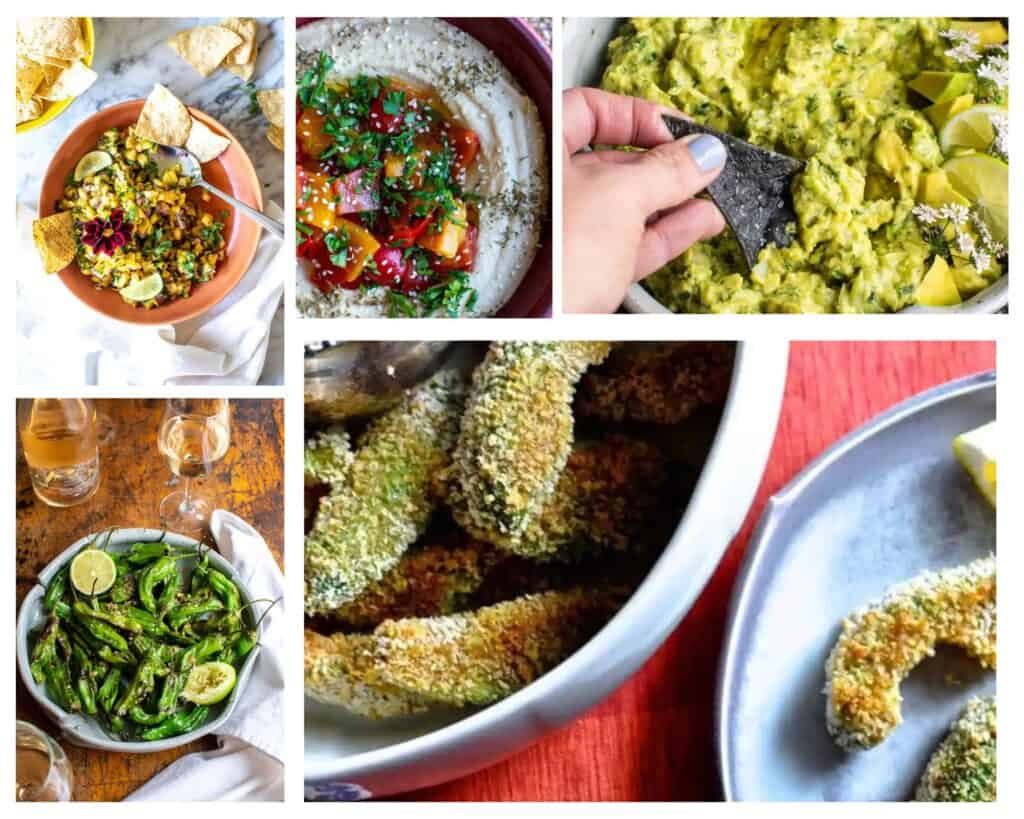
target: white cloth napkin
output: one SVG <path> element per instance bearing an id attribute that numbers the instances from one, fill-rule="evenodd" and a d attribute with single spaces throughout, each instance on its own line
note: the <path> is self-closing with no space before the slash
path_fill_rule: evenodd
<path id="1" fill-rule="evenodd" d="M 230 719 L 218 729 L 218 749 L 190 754 L 173 763 L 128 797 L 132 801 L 267 801 L 284 800 L 284 645 L 286 638 L 286 620 L 282 599 L 264 617 L 259 653 L 244 693 Z M 284 578 L 262 537 L 249 525 L 232 513 L 217 509 L 212 515 L 210 527 L 220 554 L 234 566 L 245 582 L 253 598 L 275 600 L 283 596 Z"/>
<path id="2" fill-rule="evenodd" d="M 21 385 L 58 383 L 64 386 L 108 384 L 209 384 L 254 385 L 263 372 L 272 323 L 283 293 L 281 241 L 264 230 L 253 262 L 243 278 L 221 302 L 198 317 L 175 325 L 133 326 L 101 316 L 79 302 L 54 275 L 45 275 L 31 237 L 31 224 L 37 213 L 20 202 L 17 207 L 18 236 L 17 327 L 18 380 Z M 273 201 L 266 206 L 267 215 L 280 220 L 284 214 Z"/>

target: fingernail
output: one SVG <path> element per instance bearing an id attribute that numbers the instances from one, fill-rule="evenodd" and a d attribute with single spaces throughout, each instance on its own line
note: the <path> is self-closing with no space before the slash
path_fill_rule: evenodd
<path id="1" fill-rule="evenodd" d="M 702 173 L 708 173 L 724 165 L 726 160 L 726 149 L 722 142 L 716 137 L 707 134 L 697 136 L 688 146 L 692 158 Z"/>

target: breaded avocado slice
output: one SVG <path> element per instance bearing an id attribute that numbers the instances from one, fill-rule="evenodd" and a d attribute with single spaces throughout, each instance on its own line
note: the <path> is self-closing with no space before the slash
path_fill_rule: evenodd
<path id="1" fill-rule="evenodd" d="M 373 422 L 361 438 L 346 482 L 321 500 L 311 532 L 306 539 L 305 570 L 305 606 L 307 614 L 325 614 L 356 598 L 372 583 L 380 580 L 399 560 L 404 552 L 425 530 L 435 506 L 431 491 L 432 476 L 448 466 L 465 394 L 465 385 L 460 373 L 443 371 L 409 391 L 400 404 Z"/>
<path id="2" fill-rule="evenodd" d="M 577 412 L 581 415 L 615 422 L 632 421 L 665 424 L 676 424 L 684 421 L 700 407 L 724 403 L 731 381 L 734 344 L 726 342 L 661 342 L 628 344 L 617 346 L 603 365 L 587 372 L 581 380 L 576 401 Z"/>
<path id="3" fill-rule="evenodd" d="M 841 633 L 826 663 L 827 726 L 835 741 L 844 749 L 873 748 L 889 736 L 901 722 L 901 683 L 920 662 L 933 654 L 938 643 L 961 647 L 985 668 L 996 668 L 996 563 L 993 555 L 959 567 L 923 574 L 890 590 L 881 601 L 852 613 L 843 623 Z"/>
<path id="4" fill-rule="evenodd" d="M 947 802 L 996 802 L 997 757 L 996 702 L 994 697 L 972 699 L 930 759 L 914 796 L 917 801 Z"/>
<path id="5" fill-rule="evenodd" d="M 569 455 L 573 438 L 572 399 L 576 383 L 587 367 L 603 360 L 611 347 L 607 342 L 495 342 L 475 371 L 453 461 L 450 501 L 456 521 L 473 536 L 501 546 L 516 540 L 552 493 Z"/>
<path id="6" fill-rule="evenodd" d="M 378 645 L 376 678 L 411 695 L 452 706 L 485 705 L 499 701 L 539 678 L 572 654 L 600 629 L 626 597 L 625 592 L 579 588 L 524 596 L 473 611 L 440 617 L 384 621 L 372 634 Z"/>
<path id="7" fill-rule="evenodd" d="M 373 680 L 375 642 L 370 636 L 339 634 L 324 636 L 307 629 L 305 633 L 304 674 L 306 696 L 326 704 L 339 706 L 353 713 L 375 719 L 391 718 L 423 712 L 430 707 L 430 703 L 415 696 Z"/>
<path id="8" fill-rule="evenodd" d="M 333 487 L 340 486 L 346 479 L 354 459 L 349 433 L 344 427 L 338 426 L 317 433 L 307 440 L 304 452 L 304 470 L 305 484 L 309 486 L 324 484 Z"/>
<path id="9" fill-rule="evenodd" d="M 668 463 L 663 453 L 651 443 L 621 435 L 610 435 L 606 439 L 576 443 L 552 495 L 538 514 L 531 519 L 520 537 L 506 544 L 507 551 L 535 559 L 562 559 L 578 557 L 589 552 L 605 550 L 640 552 L 649 545 L 647 535 L 656 528 L 653 524 L 667 505 Z"/>
<path id="10" fill-rule="evenodd" d="M 482 585 L 486 572 L 496 557 L 495 550 L 476 543 L 454 546 L 432 544 L 414 548 L 402 556 L 398 563 L 378 581 L 371 584 L 355 599 L 332 612 L 331 622 L 343 628 L 354 630 L 370 630 L 385 620 L 440 615 L 455 612 Z"/>

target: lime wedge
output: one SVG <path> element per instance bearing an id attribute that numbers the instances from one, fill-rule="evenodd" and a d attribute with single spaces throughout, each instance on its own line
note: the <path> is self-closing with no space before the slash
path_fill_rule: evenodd
<path id="1" fill-rule="evenodd" d="M 159 273 L 154 273 L 144 278 L 134 281 L 119 291 L 122 297 L 127 300 L 134 302 L 145 302 L 155 297 L 161 293 L 163 289 L 163 280 Z"/>
<path id="2" fill-rule="evenodd" d="M 70 565 L 70 578 L 73 586 L 79 593 L 92 596 L 102 594 L 109 590 L 113 585 L 117 576 L 117 571 L 115 563 L 107 553 L 97 549 L 87 549 L 75 556 Z"/>
<path id="3" fill-rule="evenodd" d="M 77 164 L 74 171 L 74 180 L 79 183 L 88 177 L 96 174 L 110 166 L 113 161 L 112 157 L 106 151 L 95 150 L 89 152 L 82 157 Z"/>
<path id="4" fill-rule="evenodd" d="M 954 189 L 973 203 L 997 242 L 1005 244 L 1008 236 L 1008 164 L 987 154 L 975 153 L 948 159 L 942 167 Z"/>
<path id="5" fill-rule="evenodd" d="M 996 473 L 998 440 L 996 422 L 993 421 L 983 426 L 957 436 L 953 441 L 954 455 L 971 477 L 987 500 L 996 507 Z"/>
<path id="6" fill-rule="evenodd" d="M 182 697 L 198 705 L 211 705 L 222 701 L 234 688 L 236 681 L 236 672 L 233 666 L 225 662 L 211 661 L 195 666 L 189 674 Z"/>
<path id="7" fill-rule="evenodd" d="M 984 152 L 989 150 L 996 136 L 992 121 L 993 116 L 1008 116 L 1007 109 L 997 105 L 974 105 L 952 116 L 942 127 L 939 133 L 940 147 L 945 155 L 949 155 L 953 147 L 967 147 Z"/>

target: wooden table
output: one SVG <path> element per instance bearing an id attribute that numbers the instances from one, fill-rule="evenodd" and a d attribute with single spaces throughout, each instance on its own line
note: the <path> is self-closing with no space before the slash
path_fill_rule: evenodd
<path id="1" fill-rule="evenodd" d="M 162 400 L 99 400 L 98 410 L 110 416 L 116 430 L 111 441 L 101 448 L 102 483 L 97 492 L 87 503 L 64 510 L 49 507 L 34 496 L 23 456 L 19 453 L 17 468 L 17 605 L 35 584 L 38 572 L 56 555 L 81 536 L 113 526 L 147 526 L 159 528 L 158 507 L 161 499 L 171 490 L 167 485 L 171 475 L 157 448 L 157 432 L 163 408 Z M 216 506 L 238 514 L 262 534 L 278 562 L 283 568 L 283 402 L 275 400 L 232 400 L 231 445 L 224 459 L 216 465 L 212 474 L 196 483 L 197 491 Z M 120 801 L 181 755 L 214 747 L 214 741 L 207 738 L 167 752 L 144 754 L 121 754 L 82 749 L 62 741 L 75 774 L 74 800 Z M 17 715 L 56 735 L 56 730 L 18 679 L 17 690 Z"/>
<path id="2" fill-rule="evenodd" d="M 505 762 L 455 782 L 405 795 L 410 800 L 714 800 L 722 798 L 715 760 L 713 721 L 715 679 L 730 593 L 751 531 L 769 498 L 827 446 L 894 403 L 947 380 L 996 366 L 994 343 L 801 343 L 792 345 L 790 370 L 779 428 L 762 484 L 744 525 L 709 584 L 679 628 L 642 669 L 609 699 L 550 737 Z"/>

